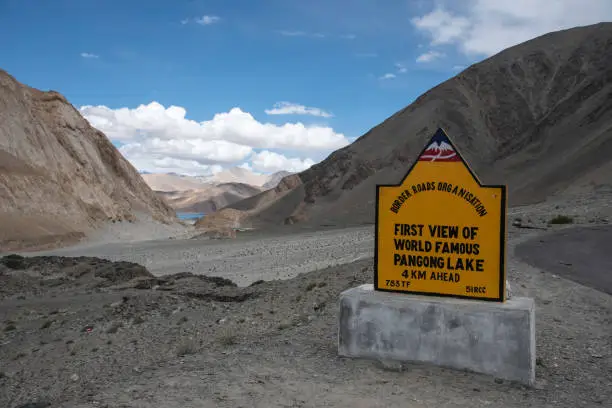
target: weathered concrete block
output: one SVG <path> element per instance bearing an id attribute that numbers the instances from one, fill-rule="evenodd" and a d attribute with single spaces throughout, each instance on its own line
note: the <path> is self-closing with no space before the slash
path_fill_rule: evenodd
<path id="1" fill-rule="evenodd" d="M 483 373 L 533 386 L 535 379 L 535 305 L 533 299 L 515 297 L 502 303 L 411 295 L 375 291 L 370 283 L 341 292 L 340 299 L 338 347 L 340 356 L 368 358 L 380 360 L 411 361 L 426 362 L 441 366 Z"/>

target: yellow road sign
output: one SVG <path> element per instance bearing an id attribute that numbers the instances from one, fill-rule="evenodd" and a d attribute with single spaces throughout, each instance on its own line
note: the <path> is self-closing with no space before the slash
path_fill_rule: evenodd
<path id="1" fill-rule="evenodd" d="M 377 185 L 377 193 L 374 284 L 376 290 L 438 296 L 447 296 L 504 302 L 505 298 L 506 187 L 502 185 L 482 185 L 443 130 L 438 129 L 399 185 Z"/>

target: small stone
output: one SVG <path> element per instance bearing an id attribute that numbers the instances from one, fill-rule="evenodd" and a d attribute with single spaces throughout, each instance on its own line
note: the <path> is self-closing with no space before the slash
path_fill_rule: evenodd
<path id="1" fill-rule="evenodd" d="M 545 388 L 545 382 L 541 381 L 536 381 L 535 385 L 534 383 L 534 388 L 537 390 L 544 390 Z"/>
<path id="2" fill-rule="evenodd" d="M 404 368 L 402 362 L 393 360 L 378 360 L 379 363 L 381 367 L 385 370 L 391 371 L 402 372 Z"/>
<path id="3" fill-rule="evenodd" d="M 497 378 L 494 379 L 495 383 L 499 384 L 503 384 L 504 380 L 503 382 L 503 379 Z"/>
<path id="4" fill-rule="evenodd" d="M 47 402 L 40 401 L 38 402 L 30 402 L 17 406 L 17 408 L 45 408 L 51 406 L 51 403 Z"/>
<path id="5" fill-rule="evenodd" d="M 76 374 L 72 374 L 70 378 L 71 381 L 75 382 L 79 380 L 79 378 L 78 374 L 74 373 Z"/>

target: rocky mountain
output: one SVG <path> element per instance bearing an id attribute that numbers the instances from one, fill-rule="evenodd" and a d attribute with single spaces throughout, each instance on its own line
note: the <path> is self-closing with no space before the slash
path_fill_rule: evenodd
<path id="1" fill-rule="evenodd" d="M 107 221 L 136 221 L 140 213 L 167 224 L 177 219 L 174 211 L 150 189 L 133 166 L 120 154 L 103 133 L 93 128 L 61 94 L 53 91 L 43 92 L 20 83 L 5 71 L 0 71 L 0 252 L 20 248 L 50 247 L 77 240 Z"/>
<path id="2" fill-rule="evenodd" d="M 262 186 L 264 190 L 267 190 L 276 187 L 284 177 L 291 175 L 293 173 L 286 171 L 279 171 L 268 176 L 267 180 Z"/>
<path id="3" fill-rule="evenodd" d="M 192 190 L 203 188 L 206 185 L 204 181 L 194 177 L 172 173 L 148 173 L 144 174 L 141 174 L 144 180 L 152 190 L 164 192 L 176 192 Z"/>
<path id="4" fill-rule="evenodd" d="M 352 144 L 331 154 L 327 159 L 272 189 L 228 207 L 242 212 L 242 223 L 257 226 L 298 222 L 320 225 L 341 225 L 374 222 L 376 184 L 396 183 L 400 181 L 425 144 L 438 127 L 443 127 L 484 183 L 505 183 L 509 187 L 509 205 L 532 203 L 579 188 L 591 189 L 612 188 L 612 23 L 601 23 L 547 34 L 510 48 L 472 66 L 420 96 L 412 103 L 363 135 Z"/>
<path id="5" fill-rule="evenodd" d="M 235 183 L 261 187 L 260 191 L 276 187 L 282 178 L 293 173 L 285 171 L 281 171 L 270 174 L 262 174 L 240 167 L 231 167 L 215 174 L 203 176 L 192 176 L 174 173 L 161 173 L 141 172 L 142 177 L 153 190 L 158 191 L 181 191 L 201 188 L 202 186 L 217 185 L 228 183 Z"/>
<path id="6" fill-rule="evenodd" d="M 176 210 L 183 212 L 210 213 L 241 200 L 250 197 L 268 189 L 276 187 L 282 178 L 292 173 L 282 171 L 267 175 L 255 173 L 247 169 L 239 167 L 233 167 L 209 176 L 191 176 L 172 173 L 147 173 L 142 175 L 143 178 L 152 189 Z"/>
<path id="7" fill-rule="evenodd" d="M 177 211 L 209 214 L 231 204 L 262 192 L 262 188 L 242 183 L 221 183 L 219 184 L 206 184 L 196 189 L 177 191 L 157 191 L 158 195 L 162 197 L 167 203 Z"/>

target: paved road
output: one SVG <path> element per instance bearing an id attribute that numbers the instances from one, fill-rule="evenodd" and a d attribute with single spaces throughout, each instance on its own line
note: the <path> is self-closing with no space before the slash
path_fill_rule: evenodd
<path id="1" fill-rule="evenodd" d="M 534 266 L 562 276 L 584 285 L 612 295 L 612 225 L 604 225 L 606 226 L 569 228 L 540 236 L 518 245 L 515 250 L 515 254 L 524 261 Z"/>
<path id="2" fill-rule="evenodd" d="M 229 240 L 185 239 L 114 243 L 80 247 L 67 248 L 41 252 L 22 254 L 27 256 L 48 255 L 75 256 L 94 256 L 115 261 L 121 260 L 135 262 L 144 266 L 155 275 L 163 275 L 187 271 L 192 273 L 224 277 L 232 280 L 240 286 L 246 286 L 259 279 L 267 280 L 288 279 L 302 273 L 325 268 L 329 266 L 347 263 L 373 256 L 374 250 L 373 226 L 351 228 L 311 231 L 303 231 L 290 234 L 276 235 L 253 233 L 243 233 L 236 239 Z"/>

